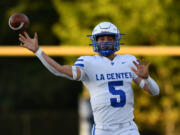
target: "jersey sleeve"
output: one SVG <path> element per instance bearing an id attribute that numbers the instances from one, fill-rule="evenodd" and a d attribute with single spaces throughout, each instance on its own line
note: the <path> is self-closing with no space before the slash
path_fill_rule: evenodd
<path id="1" fill-rule="evenodd" d="M 81 72 L 81 76 L 79 80 L 79 81 L 83 81 L 86 80 L 87 76 L 85 70 L 85 58 L 82 56 L 80 57 L 74 62 L 74 66 L 79 67 Z"/>

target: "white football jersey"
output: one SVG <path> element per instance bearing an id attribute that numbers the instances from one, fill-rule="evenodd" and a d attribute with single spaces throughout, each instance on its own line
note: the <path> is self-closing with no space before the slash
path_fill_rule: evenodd
<path id="1" fill-rule="evenodd" d="M 80 67 L 82 72 L 84 72 L 82 78 L 81 76 L 81 80 L 88 90 L 89 90 L 90 94 L 90 100 L 93 112 L 94 118 L 96 124 L 107 125 L 122 123 L 127 122 L 133 120 L 134 116 L 133 112 L 134 108 L 133 109 L 134 101 L 134 96 L 132 88 L 132 81 L 136 79 L 137 75 L 132 71 L 130 67 L 135 67 L 133 63 L 133 61 L 137 61 L 135 57 L 131 55 L 116 55 L 114 59 L 112 61 L 107 58 L 103 56 L 97 55 L 93 56 L 82 56 L 76 60 L 74 65 Z"/>

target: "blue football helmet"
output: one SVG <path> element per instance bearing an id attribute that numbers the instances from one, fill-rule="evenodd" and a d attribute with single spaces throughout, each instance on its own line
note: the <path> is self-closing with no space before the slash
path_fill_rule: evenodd
<path id="1" fill-rule="evenodd" d="M 120 43 L 121 35 L 125 35 L 124 34 L 120 34 L 120 33 L 117 27 L 113 24 L 109 22 L 102 22 L 98 24 L 93 30 L 92 35 L 88 35 L 90 38 L 91 39 L 94 52 L 100 53 L 101 55 L 106 56 L 110 56 L 108 55 L 112 54 L 120 49 L 120 45 L 123 43 Z M 105 36 L 106 35 L 113 36 L 114 38 L 114 42 L 102 42 L 98 43 L 97 41 L 97 37 L 101 36 Z M 109 48 L 105 46 L 110 46 L 111 44 L 112 46 L 112 48 L 108 49 Z M 104 46 L 103 48 L 108 48 L 106 49 L 102 49 L 102 45 L 103 46 Z"/>

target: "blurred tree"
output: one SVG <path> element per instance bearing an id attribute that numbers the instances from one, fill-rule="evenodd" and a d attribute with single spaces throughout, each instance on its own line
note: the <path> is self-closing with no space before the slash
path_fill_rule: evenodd
<path id="1" fill-rule="evenodd" d="M 90 34 L 95 25 L 102 21 L 110 21 L 117 25 L 121 32 L 126 34 L 124 42 L 129 45 L 133 44 L 142 45 L 176 45 L 180 44 L 179 37 L 179 32 L 180 28 L 179 23 L 180 14 L 178 14 L 179 10 L 179 1 L 173 0 L 164 0 L 166 1 L 158 0 L 128 0 L 130 1 L 122 0 L 95 0 L 91 1 L 81 0 L 69 0 L 67 1 L 53 0 L 54 5 L 56 10 L 59 15 L 59 21 L 54 25 L 53 30 L 57 36 L 62 42 L 62 44 L 82 45 L 86 45 L 89 43 L 89 39 L 85 35 Z"/>

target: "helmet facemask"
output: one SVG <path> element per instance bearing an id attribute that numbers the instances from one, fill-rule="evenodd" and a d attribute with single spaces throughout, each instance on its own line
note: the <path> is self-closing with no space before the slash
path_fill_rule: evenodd
<path id="1" fill-rule="evenodd" d="M 99 34 L 95 36 L 95 41 L 97 42 L 95 42 L 93 47 L 97 48 L 97 50 L 94 50 L 104 56 L 107 56 L 115 52 L 115 47 L 114 49 L 115 45 L 115 35 L 111 33 L 101 33 L 103 34 Z M 105 41 L 107 42 L 102 41 L 98 41 L 99 38 L 104 36 L 109 36 L 114 39 L 112 40 L 114 41 Z"/>

